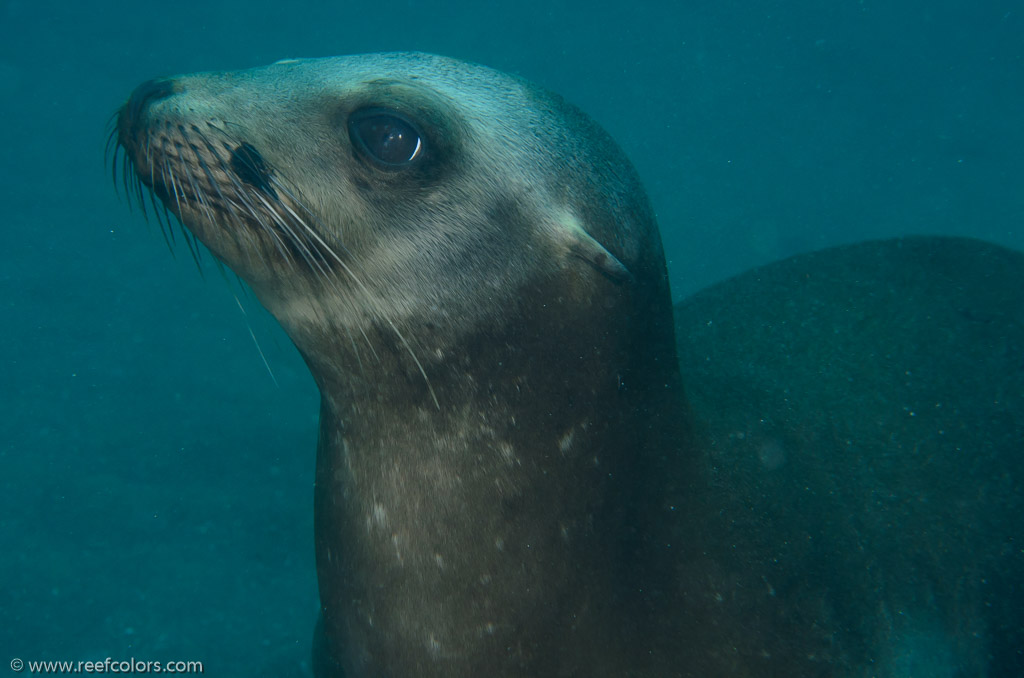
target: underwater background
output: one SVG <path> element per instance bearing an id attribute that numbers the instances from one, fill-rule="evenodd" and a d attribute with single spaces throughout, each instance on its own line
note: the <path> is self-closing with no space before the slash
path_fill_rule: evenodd
<path id="1" fill-rule="evenodd" d="M 102 158 L 108 119 L 136 85 L 154 76 L 255 66 L 286 58 L 397 50 L 434 51 L 516 73 L 561 93 L 608 129 L 636 164 L 658 214 L 675 299 L 757 265 L 825 246 L 909 234 L 963 234 L 1024 250 L 1024 5 L 1018 1 L 850 0 L 643 2 L 175 2 L 0 0 L 0 205 L 0 318 L 0 668 L 11 658 L 77 660 L 202 660 L 209 676 L 305 676 L 317 606 L 312 537 L 312 488 L 318 397 L 313 382 L 286 336 L 238 283 L 207 262 L 200 276 L 184 246 L 169 254 L 158 229 L 117 198 Z"/>

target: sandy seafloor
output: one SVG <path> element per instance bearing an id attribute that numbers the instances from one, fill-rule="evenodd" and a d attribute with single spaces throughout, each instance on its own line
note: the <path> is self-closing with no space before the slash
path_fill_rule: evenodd
<path id="1" fill-rule="evenodd" d="M 157 230 L 118 202 L 103 163 L 105 122 L 136 84 L 153 76 L 258 65 L 287 57 L 413 49 L 443 53 L 514 72 L 562 93 L 608 128 L 637 165 L 659 216 L 676 299 L 741 271 L 794 253 L 870 238 L 926 233 L 966 235 L 1024 249 L 1024 7 L 1018 2 L 830 0 L 654 3 L 526 2 L 103 2 L 0 0 L 0 203 L 3 207 L 0 241 L 0 659 L 89 659 L 201 660 L 214 676 L 296 676 L 308 673 L 308 645 L 317 605 L 311 530 L 312 479 L 318 395 L 294 348 L 249 294 L 208 264 L 201 278 L 183 247 L 172 258 Z M 272 380 L 250 335 L 250 326 L 274 373 Z"/>

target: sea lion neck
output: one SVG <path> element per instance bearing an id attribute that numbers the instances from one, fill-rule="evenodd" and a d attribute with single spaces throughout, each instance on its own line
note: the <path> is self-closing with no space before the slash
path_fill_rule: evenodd
<path id="1" fill-rule="evenodd" d="M 616 619 L 622 586 L 636 570 L 629 538 L 638 459 L 648 451 L 631 424 L 651 392 L 636 367 L 633 326 L 626 321 L 609 329 L 606 314 L 621 315 L 631 302 L 630 292 L 609 287 L 588 306 L 537 288 L 516 296 L 539 299 L 531 314 L 519 313 L 515 327 L 498 327 L 500 342 L 484 327 L 448 347 L 449 365 L 428 358 L 423 364 L 437 403 L 424 385 L 409 388 L 419 375 L 399 356 L 371 367 L 347 384 L 335 380 L 342 371 L 322 367 L 318 380 L 323 390 L 315 492 L 316 534 L 318 567 L 327 636 L 345 639 L 336 652 L 348 662 L 367 656 L 363 668 L 345 664 L 350 673 L 390 676 L 393 661 L 430 668 L 420 675 L 522 675 L 556 675 L 599 635 L 612 644 L 625 636 Z M 590 675 L 619 675 L 605 656 L 607 666 L 594 668 Z M 560 628 L 558 642 L 538 636 Z M 497 647 L 518 647 L 517 653 L 495 652 Z M 577 593 L 599 591 L 599 597 Z"/>
<path id="2" fill-rule="evenodd" d="M 443 411 L 477 399 L 492 401 L 509 384 L 517 394 L 536 385 L 542 389 L 570 388 L 589 395 L 620 392 L 620 398 L 628 398 L 648 380 L 663 378 L 652 372 L 676 373 L 670 322 L 655 323 L 656 317 L 671 318 L 668 300 L 638 284 L 603 280 L 581 284 L 577 279 L 595 274 L 577 265 L 509 290 L 474 291 L 476 298 L 458 298 L 457 292 L 443 293 L 445 306 L 421 305 L 406 314 L 376 316 L 339 298 L 330 305 L 304 301 L 298 305 L 261 296 L 261 301 L 277 317 L 302 354 L 325 399 L 338 414 L 366 408 L 369 403 L 387 403 L 391 408 Z M 572 378 L 549 368 L 553 362 L 570 371 Z"/>

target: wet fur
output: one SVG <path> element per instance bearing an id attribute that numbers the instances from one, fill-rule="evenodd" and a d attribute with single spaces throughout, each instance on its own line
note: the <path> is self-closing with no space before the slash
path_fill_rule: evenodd
<path id="1" fill-rule="evenodd" d="M 978 244 L 928 239 L 844 248 L 776 264 L 711 290 L 678 311 L 696 419 L 682 397 L 664 262 L 655 221 L 634 170 L 609 137 L 575 107 L 518 79 L 475 65 L 423 54 L 387 54 L 285 62 L 249 71 L 192 75 L 143 84 L 119 112 L 111 140 L 115 181 L 144 209 L 148 199 L 171 242 L 176 236 L 163 209 L 179 219 L 194 257 L 201 243 L 246 281 L 294 339 L 322 394 L 314 511 L 322 616 L 317 633 L 317 676 L 348 676 L 902 676 L 928 647 L 941 675 L 983 675 L 989 666 L 1019 667 L 1021 564 L 1019 460 L 1020 327 L 1021 256 Z M 349 114 L 367 107 L 391 108 L 416 121 L 426 141 L 424 161 L 408 171 L 383 171 L 362 157 L 345 130 Z M 918 408 L 908 430 L 903 401 L 961 405 Z M 917 499 L 935 494 L 935 478 L 955 485 L 931 505 Z M 972 298 L 993 305 L 979 316 L 961 311 Z M 933 507 L 959 495 L 947 516 Z M 964 451 L 976 462 L 965 485 Z M 993 534 L 966 539 L 983 522 Z"/>
<path id="2" fill-rule="evenodd" d="M 671 526 L 664 492 L 649 492 L 660 459 L 678 458 L 685 442 L 668 289 L 656 224 L 636 175 L 614 143 L 584 115 L 555 96 L 489 69 L 429 55 L 401 54 L 290 62 L 238 73 L 187 76 L 143 85 L 121 111 L 112 140 L 115 173 L 139 203 L 154 194 L 212 253 L 245 280 L 293 338 L 322 391 L 315 516 L 322 612 L 320 674 L 409 676 L 618 675 L 644 665 L 657 641 L 664 573 L 649 566 L 661 540 L 641 525 Z M 369 107 L 389 108 L 417 121 L 425 142 L 425 160 L 409 172 L 384 171 L 360 157 L 345 128 L 349 113 Z"/>

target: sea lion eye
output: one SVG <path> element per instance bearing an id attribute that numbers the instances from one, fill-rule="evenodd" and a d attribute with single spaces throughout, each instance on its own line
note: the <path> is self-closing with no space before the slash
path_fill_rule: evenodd
<path id="1" fill-rule="evenodd" d="M 421 136 L 411 123 L 394 113 L 379 109 L 370 109 L 354 113 L 349 120 L 349 133 L 354 145 L 366 153 L 373 161 L 387 169 L 397 169 L 410 165 L 423 153 L 423 144 Z"/>

